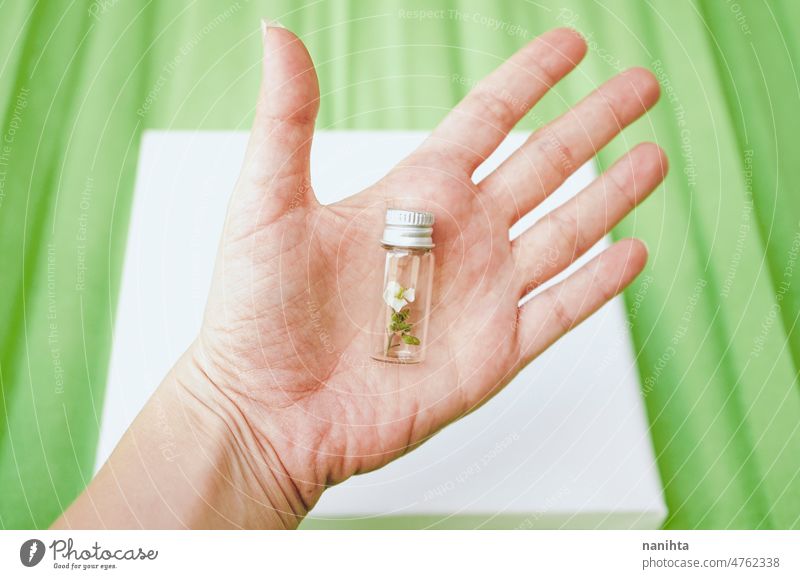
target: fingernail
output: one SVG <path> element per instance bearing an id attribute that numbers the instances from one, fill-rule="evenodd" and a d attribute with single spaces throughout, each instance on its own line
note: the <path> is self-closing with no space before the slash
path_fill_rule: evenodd
<path id="1" fill-rule="evenodd" d="M 269 21 L 265 19 L 261 19 L 262 36 L 266 35 L 269 28 L 287 28 L 277 20 L 273 20 Z"/>

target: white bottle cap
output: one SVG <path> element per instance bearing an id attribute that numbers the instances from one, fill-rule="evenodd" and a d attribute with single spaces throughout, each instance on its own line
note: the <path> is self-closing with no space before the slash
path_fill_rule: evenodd
<path id="1" fill-rule="evenodd" d="M 381 243 L 385 245 L 409 248 L 420 248 L 429 249 L 434 247 L 432 238 L 434 219 L 433 213 L 424 211 L 414 211 L 395 209 L 388 209 L 386 213 L 385 226 Z"/>

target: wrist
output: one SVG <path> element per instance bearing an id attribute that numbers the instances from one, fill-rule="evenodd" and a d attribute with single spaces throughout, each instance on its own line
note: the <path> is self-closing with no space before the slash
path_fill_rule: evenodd
<path id="1" fill-rule="evenodd" d="M 188 432 L 196 448 L 193 460 L 204 462 L 204 491 L 210 507 L 231 526 L 247 528 L 296 528 L 308 510 L 295 482 L 285 468 L 276 449 L 254 429 L 236 401 L 213 381 L 209 375 L 197 346 L 193 345 L 176 365 L 167 381 L 158 390 L 169 390 L 160 394 L 172 400 L 183 415 Z"/>

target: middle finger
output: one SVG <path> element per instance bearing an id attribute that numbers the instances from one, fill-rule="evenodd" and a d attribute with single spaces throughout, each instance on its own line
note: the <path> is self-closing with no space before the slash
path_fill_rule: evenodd
<path id="1" fill-rule="evenodd" d="M 509 226 L 531 210 L 558 187 L 576 170 L 594 155 L 624 128 L 642 115 L 659 99 L 659 85 L 652 73 L 642 68 L 633 68 L 611 79 L 562 116 L 532 134 L 524 144 L 479 184 L 480 190 L 496 198 Z"/>

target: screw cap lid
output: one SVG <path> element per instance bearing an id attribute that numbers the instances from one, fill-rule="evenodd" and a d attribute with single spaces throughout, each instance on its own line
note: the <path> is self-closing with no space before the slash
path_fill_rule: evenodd
<path id="1" fill-rule="evenodd" d="M 381 243 L 385 245 L 410 248 L 430 249 L 434 247 L 432 236 L 435 218 L 433 213 L 425 211 L 415 211 L 396 209 L 388 209 L 385 218 L 385 226 Z"/>

